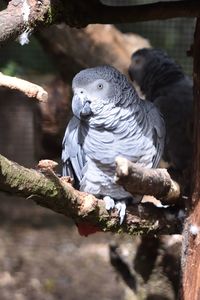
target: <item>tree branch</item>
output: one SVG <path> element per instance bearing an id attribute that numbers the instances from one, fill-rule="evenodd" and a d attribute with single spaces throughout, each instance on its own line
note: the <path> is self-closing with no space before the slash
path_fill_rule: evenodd
<path id="1" fill-rule="evenodd" d="M 18 90 L 22 92 L 27 96 L 30 98 L 35 98 L 39 101 L 44 102 L 46 102 L 48 98 L 48 93 L 40 86 L 27 81 L 22 79 L 5 75 L 4 74 L 0 72 L 0 87 L 6 87 L 10 89 L 13 89 Z"/>
<path id="2" fill-rule="evenodd" d="M 34 0 L 11 0 L 8 5 L 6 9 L 0 12 L 0 46 L 6 42 L 10 40 L 14 40 L 21 34 L 26 31 L 28 31 L 42 24 L 45 25 L 51 24 L 54 20 L 59 19 L 58 14 L 59 16 L 59 6 L 61 10 L 62 8 L 61 2 L 58 0 L 53 1 L 55 7 L 51 8 L 51 0 L 44 0 L 40 1 Z"/>
<path id="3" fill-rule="evenodd" d="M 195 17 L 200 15 L 200 3 L 195 0 L 190 1 L 184 0 L 186 1 L 173 1 L 159 2 L 148 4 L 129 6 L 119 6 L 115 7 L 111 6 L 106 6 L 99 3 L 96 7 L 95 11 L 87 17 L 87 24 L 98 23 L 106 24 L 107 23 L 122 23 L 137 22 L 155 20 L 162 20 L 179 17 Z"/>
<path id="4" fill-rule="evenodd" d="M 33 0 L 11 0 L 7 8 L 0 12 L 0 45 L 4 43 L 8 40 L 16 38 L 25 31 L 32 29 L 40 25 L 48 25 L 61 22 L 64 22 L 70 26 L 79 28 L 87 26 L 88 24 L 103 23 L 101 24 L 136 22 L 154 20 L 161 20 L 179 17 L 196 17 L 200 15 L 200 2 L 195 0 L 186 1 L 160 2 L 149 4 L 119 7 L 107 6 L 101 3 L 100 0 L 90 0 L 86 1 L 78 0 L 71 1 L 57 0 L 45 0 L 41 1 Z"/>
<path id="5" fill-rule="evenodd" d="M 166 169 L 149 169 L 141 167 L 129 161 L 125 158 L 121 157 L 116 157 L 116 183 L 122 185 L 126 190 L 132 194 L 149 195 L 153 196 L 157 198 L 164 204 L 172 204 L 176 202 L 180 197 L 180 189 L 179 184 L 172 180 Z"/>
<path id="6" fill-rule="evenodd" d="M 181 219 L 177 217 L 178 213 L 178 210 L 174 208 L 159 208 L 150 203 L 141 204 L 130 207 L 127 211 L 125 220 L 122 225 L 120 225 L 117 211 L 115 210 L 110 213 L 109 214 L 105 208 L 104 201 L 96 198 L 92 195 L 77 191 L 67 182 L 65 177 L 59 179 L 52 170 L 47 167 L 40 172 L 32 169 L 28 169 L 13 162 L 0 155 L 0 190 L 24 197 L 28 199 L 32 199 L 38 204 L 54 211 L 65 215 L 74 219 L 75 223 L 86 223 L 91 224 L 100 230 L 104 231 L 121 232 L 125 232 L 131 234 L 146 234 L 169 234 L 180 233 L 182 225 Z"/>

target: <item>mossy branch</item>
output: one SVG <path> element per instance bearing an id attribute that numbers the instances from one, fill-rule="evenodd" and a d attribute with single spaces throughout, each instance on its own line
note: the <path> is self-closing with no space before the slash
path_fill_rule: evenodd
<path id="1" fill-rule="evenodd" d="M 38 204 L 45 207 L 74 219 L 76 224 L 87 222 L 101 231 L 124 232 L 131 234 L 172 234 L 181 232 L 182 221 L 177 217 L 178 211 L 174 208 L 159 208 L 150 203 L 141 204 L 132 206 L 127 212 L 125 220 L 121 226 L 119 223 L 118 213 L 114 209 L 110 214 L 105 208 L 104 201 L 96 198 L 92 195 L 75 190 L 65 177 L 59 178 L 55 175 L 54 171 L 50 168 L 39 165 L 40 170 L 28 169 L 0 155 L 0 190 L 29 199 L 33 199 Z"/>

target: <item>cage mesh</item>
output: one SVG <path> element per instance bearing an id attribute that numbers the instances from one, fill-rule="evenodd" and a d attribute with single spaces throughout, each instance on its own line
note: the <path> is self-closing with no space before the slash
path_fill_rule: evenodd
<path id="1" fill-rule="evenodd" d="M 138 22 L 130 24 L 117 25 L 118 28 L 125 32 L 130 32 L 137 33 L 148 39 L 153 47 L 162 48 L 168 52 L 183 68 L 186 73 L 191 76 L 192 74 L 192 59 L 186 55 L 187 50 L 189 50 L 192 43 L 194 30 L 194 19 L 186 18 L 177 18 L 173 19 L 158 21 L 154 21 Z M 147 4 L 157 2 L 157 0 L 100 0 L 103 4 L 111 6 L 122 6 L 142 4 Z M 159 1 L 163 2 L 164 0 Z"/>

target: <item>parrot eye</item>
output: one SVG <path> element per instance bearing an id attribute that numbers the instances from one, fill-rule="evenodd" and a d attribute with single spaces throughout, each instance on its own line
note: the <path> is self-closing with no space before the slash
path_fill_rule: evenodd
<path id="1" fill-rule="evenodd" d="M 97 87 L 99 90 L 103 89 L 103 84 L 101 83 L 100 82 L 97 86 Z"/>

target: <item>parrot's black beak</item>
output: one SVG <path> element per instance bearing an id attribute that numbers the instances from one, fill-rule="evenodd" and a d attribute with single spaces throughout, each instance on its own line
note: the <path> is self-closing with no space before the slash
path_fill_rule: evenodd
<path id="1" fill-rule="evenodd" d="M 91 101 L 87 100 L 85 101 L 84 102 L 82 109 L 80 113 L 80 117 L 83 118 L 90 116 L 92 113 L 91 106 L 90 108 Z"/>
<path id="2" fill-rule="evenodd" d="M 75 116 L 79 119 L 85 119 L 91 115 L 92 113 L 92 111 L 90 105 L 91 101 L 90 101 L 87 99 L 80 99 L 80 97 L 79 96 L 75 94 L 73 97 L 72 104 L 72 109 Z"/>

